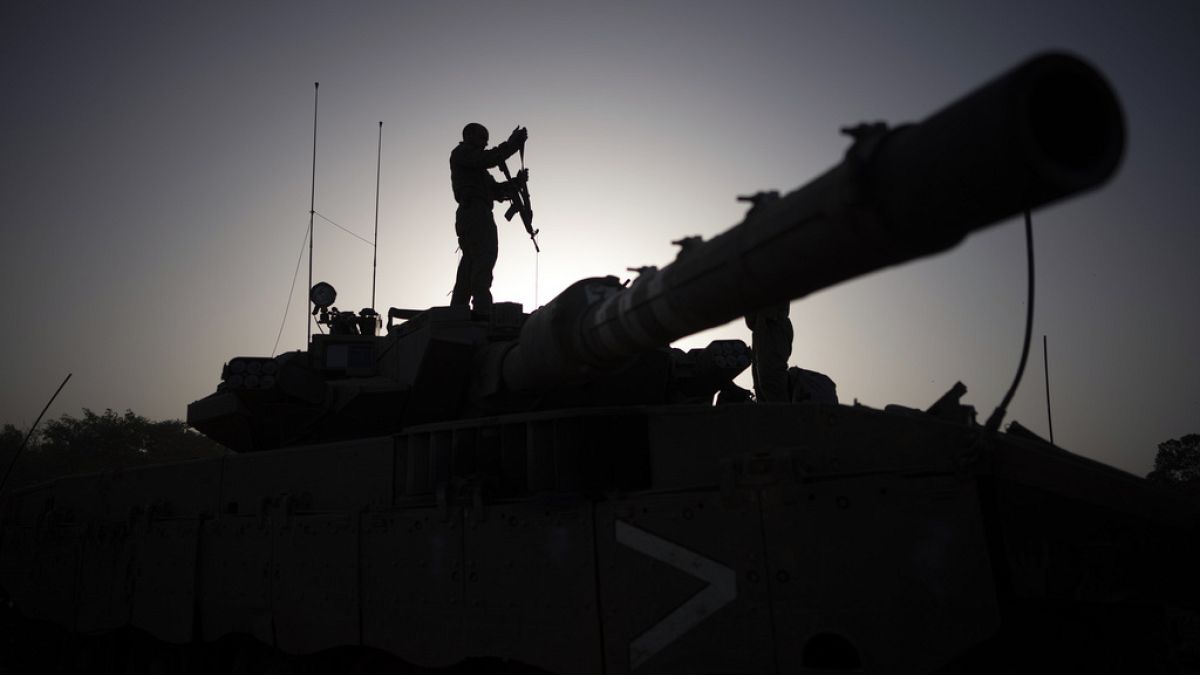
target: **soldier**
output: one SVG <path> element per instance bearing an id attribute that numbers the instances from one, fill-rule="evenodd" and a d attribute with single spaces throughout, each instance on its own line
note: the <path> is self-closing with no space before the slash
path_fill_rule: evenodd
<path id="1" fill-rule="evenodd" d="M 746 316 L 745 320 L 752 333 L 752 373 L 757 402 L 789 402 L 789 387 L 788 362 L 792 350 L 793 328 L 789 318 L 789 304 L 785 302 L 777 306 L 768 307 Z"/>
<path id="2" fill-rule="evenodd" d="M 492 300 L 490 289 L 498 253 L 497 229 L 492 214 L 493 202 L 511 199 L 516 190 L 528 179 L 528 171 L 522 170 L 510 181 L 498 183 L 487 170 L 497 166 L 518 150 L 527 139 L 527 131 L 522 127 L 515 128 L 508 140 L 493 148 L 486 149 L 489 136 L 487 128 L 477 123 L 469 123 L 462 129 L 463 141 L 449 154 L 453 194 L 457 203 L 455 229 L 462 254 L 451 299 L 451 305 L 467 305 L 473 298 L 473 309 L 484 314 L 490 311 Z"/>
<path id="3" fill-rule="evenodd" d="M 761 402 L 789 402 L 790 396 L 788 361 L 792 350 L 793 328 L 789 318 L 789 303 L 785 302 L 779 305 L 765 308 L 745 316 L 746 325 L 752 332 L 752 372 L 756 401 Z M 747 215 L 747 219 L 780 199 L 779 191 L 763 191 L 755 194 L 738 196 L 738 201 L 751 203 L 751 208 Z"/>

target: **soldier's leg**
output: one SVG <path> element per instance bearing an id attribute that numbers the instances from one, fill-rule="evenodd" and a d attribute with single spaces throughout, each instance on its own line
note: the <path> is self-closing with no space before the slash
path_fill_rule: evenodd
<path id="1" fill-rule="evenodd" d="M 757 402 L 785 402 L 789 400 L 787 365 L 792 349 L 793 331 L 788 315 L 788 306 L 785 304 L 777 307 L 768 308 L 747 316 L 747 322 L 752 331 L 752 372 Z"/>
<path id="2" fill-rule="evenodd" d="M 468 253 L 469 247 L 468 238 L 461 235 L 458 239 L 461 255 L 457 270 L 456 279 L 453 289 L 450 302 L 451 306 L 462 305 L 467 305 L 469 302 L 471 285 L 470 285 L 472 262 L 472 256 Z"/>
<path id="3" fill-rule="evenodd" d="M 460 204 L 457 208 L 455 214 L 455 229 L 461 254 L 458 266 L 450 304 L 454 306 L 468 305 L 470 300 L 470 279 L 474 258 L 471 251 L 471 237 L 473 221 L 478 220 L 474 215 L 470 204 Z"/>
<path id="4" fill-rule="evenodd" d="M 493 271 L 498 255 L 498 246 L 497 231 L 494 223 L 489 223 L 480 229 L 474 248 L 475 257 L 470 271 L 471 279 L 471 293 L 474 299 L 473 310 L 481 312 L 487 312 L 491 310 L 492 300 L 490 289 L 493 279 Z"/>
<path id="5" fill-rule="evenodd" d="M 761 402 L 785 402 L 789 400 L 787 367 L 792 348 L 793 330 L 790 321 L 785 314 L 764 317 L 761 331 L 756 331 L 753 338 L 755 354 L 756 382 Z"/>

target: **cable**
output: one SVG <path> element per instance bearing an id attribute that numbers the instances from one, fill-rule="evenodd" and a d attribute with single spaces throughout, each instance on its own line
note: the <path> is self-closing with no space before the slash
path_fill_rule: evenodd
<path id="1" fill-rule="evenodd" d="M 360 240 L 374 248 L 376 244 L 332 220 L 320 212 L 313 212 L 318 216 L 329 223 Z"/>
<path id="2" fill-rule="evenodd" d="M 1029 353 L 1034 306 L 1034 259 L 1031 220 L 1030 212 L 1026 210 L 1024 214 L 1027 255 L 1028 277 L 1028 292 L 1026 322 L 1023 346 L 1019 364 L 1014 380 L 1001 402 L 988 419 L 985 425 L 985 436 L 995 433 L 1006 415 L 1007 409 L 1023 376 Z"/>
<path id="3" fill-rule="evenodd" d="M 303 259 L 304 247 L 308 240 L 309 230 L 306 228 L 292 281 L 287 300 L 285 304 L 285 309 L 277 337 L 270 356 L 274 357 L 281 337 L 294 291 L 294 287 L 298 274 L 299 268 Z"/>

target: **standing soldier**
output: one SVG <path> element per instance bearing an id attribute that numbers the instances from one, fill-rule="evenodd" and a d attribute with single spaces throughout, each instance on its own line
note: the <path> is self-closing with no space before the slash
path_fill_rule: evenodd
<path id="1" fill-rule="evenodd" d="M 745 317 L 746 324 L 752 330 L 752 372 L 755 394 L 757 402 L 786 402 L 790 401 L 788 363 L 792 350 L 793 328 L 789 318 L 789 304 L 785 302 L 777 306 L 764 308 Z"/>
<path id="2" fill-rule="evenodd" d="M 522 147 L 527 137 L 526 129 L 519 127 L 514 130 L 508 140 L 491 149 L 486 148 L 489 137 L 488 131 L 482 124 L 470 123 L 462 131 L 463 141 L 449 154 L 453 194 L 457 203 L 455 229 L 462 254 L 451 299 L 451 305 L 467 305 L 472 299 L 475 312 L 489 313 L 492 302 L 490 288 L 498 252 L 497 230 L 492 214 L 493 202 L 511 199 L 515 192 L 528 180 L 528 171 L 522 170 L 511 180 L 499 184 L 487 170 L 496 167 Z"/>
<path id="3" fill-rule="evenodd" d="M 756 402 L 788 402 L 790 397 L 788 362 L 792 350 L 793 328 L 789 318 L 789 303 L 785 302 L 778 305 L 764 308 L 745 317 L 746 326 L 752 331 L 752 373 Z M 738 201 L 751 203 L 751 209 L 746 216 L 748 220 L 760 210 L 778 201 L 780 197 L 778 191 L 764 191 L 751 195 L 738 196 Z"/>

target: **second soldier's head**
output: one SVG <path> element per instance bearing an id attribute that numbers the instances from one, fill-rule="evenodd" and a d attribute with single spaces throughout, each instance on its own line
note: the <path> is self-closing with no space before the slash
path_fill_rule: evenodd
<path id="1" fill-rule="evenodd" d="M 478 123 L 473 122 L 466 125 L 462 130 L 463 141 L 469 145 L 481 148 L 486 147 L 489 139 L 489 133 L 486 127 Z"/>

